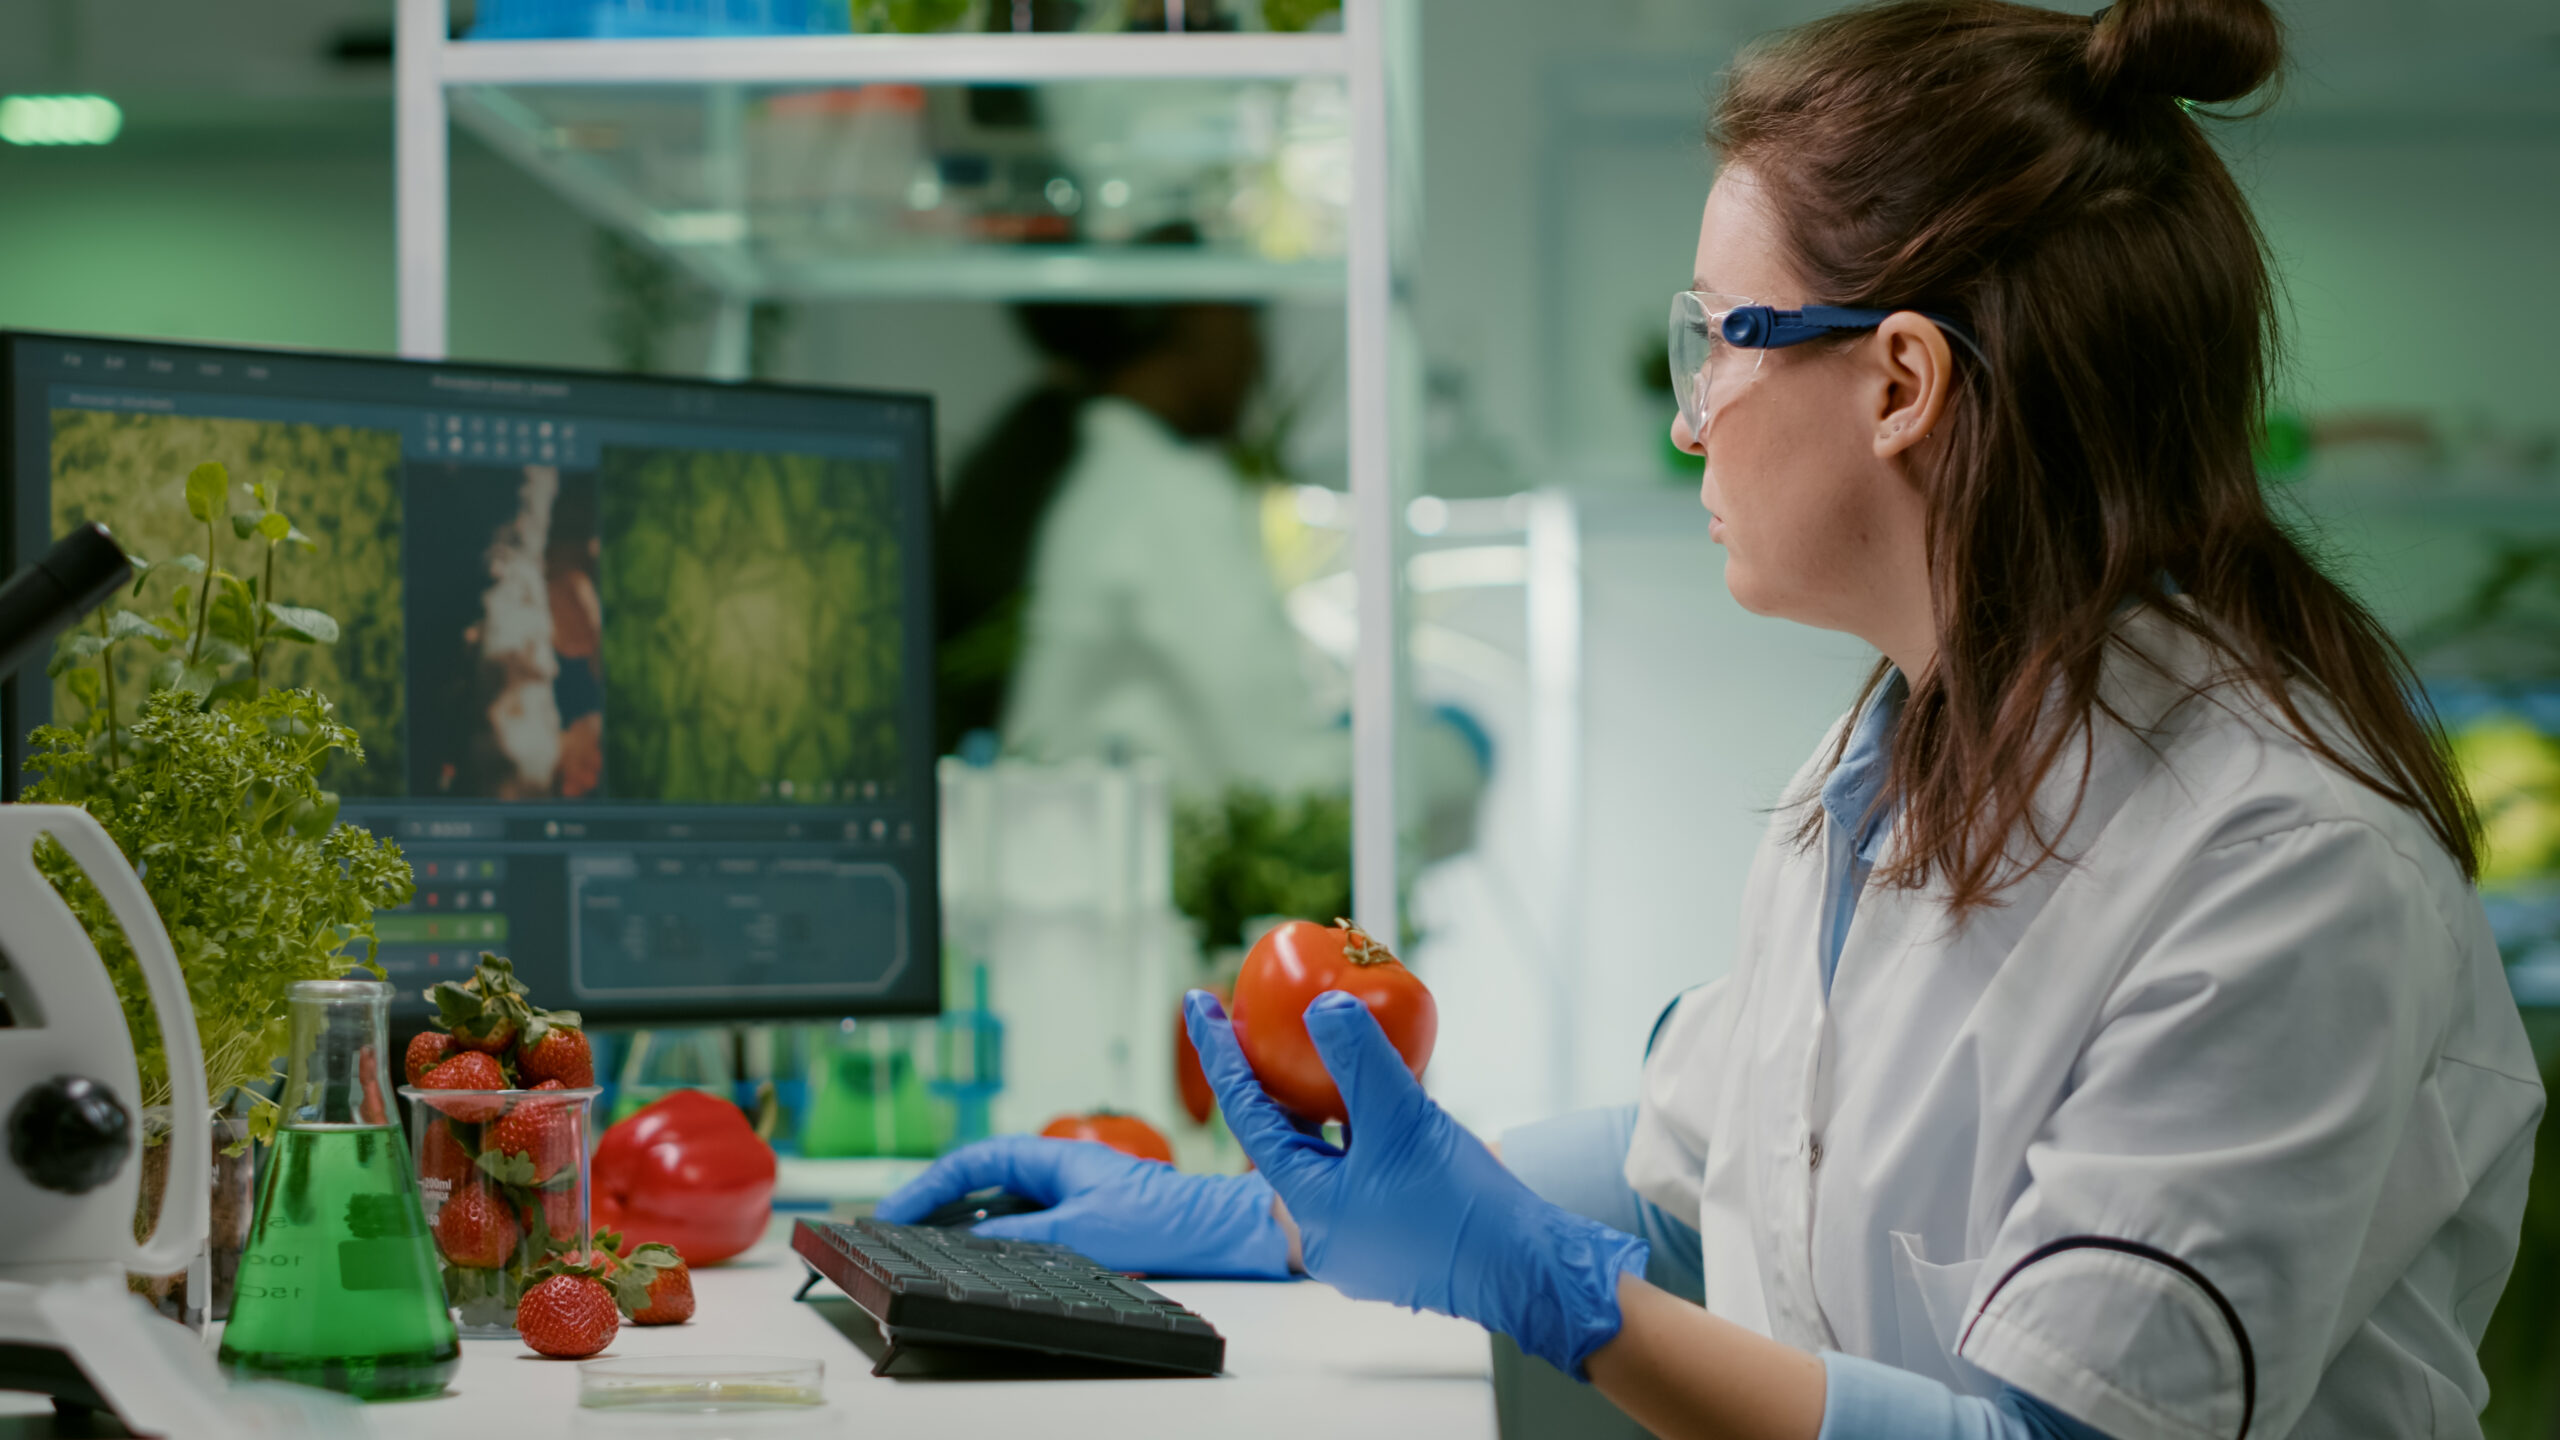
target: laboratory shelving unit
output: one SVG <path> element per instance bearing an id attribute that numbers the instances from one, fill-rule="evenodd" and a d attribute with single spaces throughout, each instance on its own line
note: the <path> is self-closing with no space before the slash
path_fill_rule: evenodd
<path id="1" fill-rule="evenodd" d="M 1409 225 L 1411 184 L 1391 189 L 1390 163 L 1410 153 L 1410 125 L 1391 90 L 1391 57 L 1410 54 L 1413 0 L 1345 0 L 1339 33 L 962 34 L 515 41 L 451 40 L 448 0 L 398 0 L 396 39 L 398 334 L 404 356 L 443 359 L 447 341 L 450 125 L 460 122 L 595 218 L 656 248 L 719 298 L 709 371 L 717 379 L 745 376 L 753 305 L 763 299 L 888 295 L 981 298 L 1336 297 L 1347 310 L 1348 480 L 1360 625 L 1352 670 L 1354 911 L 1373 933 L 1398 934 L 1397 732 L 1402 690 L 1398 614 L 1399 438 L 1391 434 L 1399 398 L 1419 389 L 1394 282 L 1400 215 Z M 545 140 L 539 114 L 524 97 L 576 87 L 695 92 L 711 154 L 735 157 L 748 142 L 742 122 L 749 87 L 1287 81 L 1311 77 L 1339 80 L 1348 99 L 1350 183 L 1340 258 L 1158 253 L 1100 247 L 980 247 L 939 254 L 838 254 L 787 266 L 765 265 L 711 226 L 675 244 L 631 188 Z"/>

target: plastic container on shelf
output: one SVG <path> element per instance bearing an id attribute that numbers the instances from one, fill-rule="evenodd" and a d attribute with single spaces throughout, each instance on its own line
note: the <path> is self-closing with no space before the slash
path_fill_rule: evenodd
<path id="1" fill-rule="evenodd" d="M 663 38 L 844 33 L 851 27 L 847 0 L 481 0 L 469 38 L 475 41 L 580 38 Z"/>
<path id="2" fill-rule="evenodd" d="M 779 92 L 767 97 L 750 119 L 754 143 L 748 153 L 748 193 L 761 229 L 778 239 L 814 240 L 823 245 L 880 243 L 898 239 L 909 227 L 917 183 L 930 167 L 924 136 L 925 89 L 910 84 L 875 84 Z"/>
<path id="3" fill-rule="evenodd" d="M 941 762 L 940 880 L 948 946 L 968 967 L 946 990 L 947 1008 L 973 996 L 972 1010 L 1001 1022 L 1000 1088 L 987 1093 L 985 1123 L 995 1133 L 1035 1129 L 1062 1110 L 1106 1107 L 1167 1127 L 1178 1114 L 1169 1013 L 1198 968 L 1190 924 L 1172 908 L 1172 801 L 1158 762 L 1033 764 L 1005 759 L 981 768 L 948 758 Z M 926 1079 L 966 1082 L 985 1062 L 977 1034 L 954 1032 L 935 1048 L 951 1068 Z"/>

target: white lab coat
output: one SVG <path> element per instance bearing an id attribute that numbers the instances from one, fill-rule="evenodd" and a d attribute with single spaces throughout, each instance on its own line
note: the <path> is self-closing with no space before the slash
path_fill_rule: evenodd
<path id="1" fill-rule="evenodd" d="M 1007 747 L 1046 760 L 1128 753 L 1160 757 L 1176 792 L 1204 796 L 1236 782 L 1284 793 L 1348 784 L 1348 732 L 1317 713 L 1300 646 L 1264 561 L 1257 498 L 1215 448 L 1183 442 L 1147 410 L 1121 399 L 1101 396 L 1081 410 L 1079 451 L 1043 524 L 1032 567 L 1024 644 L 1003 723 Z"/>
<path id="2" fill-rule="evenodd" d="M 1801 809 L 1780 810 L 1748 881 L 1733 972 L 1682 999 L 1650 1052 L 1625 1176 L 1639 1193 L 1700 1224 L 1708 1308 L 1786 1343 L 1868 1356 L 1984 1395 L 2010 1382 L 2119 1440 L 2253 1436 L 2476 1436 L 2487 1389 L 2474 1355 L 2515 1253 L 2542 1090 L 2478 897 L 2421 822 L 2290 740 L 2230 686 L 2200 700 L 2128 657 L 2137 644 L 2183 682 L 2210 675 L 2204 650 L 2151 611 L 2127 618 L 2104 691 L 2150 738 L 2107 726 L 2097 738 L 2064 867 L 2047 867 L 1959 929 L 1931 894 L 1869 888 L 1856 912 L 1827 1001 L 1818 980 L 1823 848 L 1792 843 Z M 2077 746 L 2045 794 L 2057 822 L 2081 776 Z"/>

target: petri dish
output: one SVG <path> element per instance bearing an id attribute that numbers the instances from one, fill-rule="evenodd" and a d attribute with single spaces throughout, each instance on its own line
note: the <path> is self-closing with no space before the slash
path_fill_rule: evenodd
<path id="1" fill-rule="evenodd" d="M 579 1407 L 587 1409 L 713 1414 L 806 1409 L 824 1405 L 824 1364 L 816 1359 L 778 1356 L 709 1355 L 628 1357 L 584 1361 L 580 1366 Z"/>

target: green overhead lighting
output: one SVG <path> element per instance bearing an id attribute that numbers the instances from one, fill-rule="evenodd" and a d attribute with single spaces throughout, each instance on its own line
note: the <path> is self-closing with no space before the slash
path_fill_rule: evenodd
<path id="1" fill-rule="evenodd" d="M 111 100 L 96 95 L 12 95 L 0 99 L 0 141 L 19 146 L 102 145 L 113 141 L 123 126 L 122 110 Z"/>

